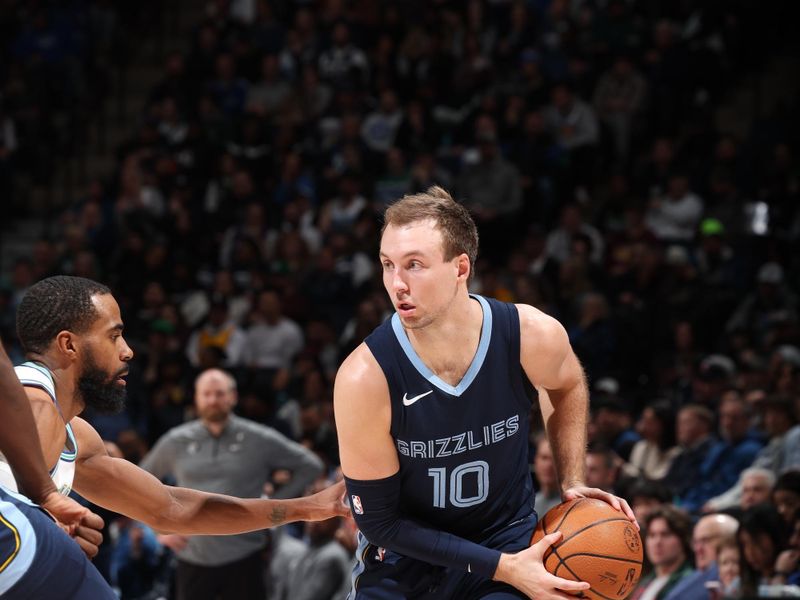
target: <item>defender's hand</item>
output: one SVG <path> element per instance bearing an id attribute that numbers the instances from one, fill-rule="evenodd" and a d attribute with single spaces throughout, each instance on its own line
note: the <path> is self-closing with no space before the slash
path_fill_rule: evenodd
<path id="1" fill-rule="evenodd" d="M 72 536 L 87 556 L 91 559 L 96 555 L 103 540 L 101 531 L 104 525 L 102 518 L 95 514 L 90 512 L 75 529 Z"/>
<path id="2" fill-rule="evenodd" d="M 40 506 L 53 516 L 60 525 L 66 528 L 67 532 L 72 535 L 77 527 L 81 524 L 84 519 L 93 514 L 89 510 L 72 499 L 55 491 L 48 494 L 40 504 Z M 102 518 L 100 527 L 102 528 Z"/>
<path id="3" fill-rule="evenodd" d="M 309 497 L 314 500 L 319 504 L 319 509 L 315 511 L 313 520 L 324 520 L 335 517 L 346 517 L 350 516 L 350 511 L 349 504 L 345 501 L 346 491 L 344 481 L 340 481 Z"/>

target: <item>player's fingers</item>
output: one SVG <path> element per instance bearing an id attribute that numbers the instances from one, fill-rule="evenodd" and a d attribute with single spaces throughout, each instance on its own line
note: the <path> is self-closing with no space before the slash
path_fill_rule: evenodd
<path id="1" fill-rule="evenodd" d="M 545 551 L 552 545 L 559 542 L 562 537 L 561 531 L 558 531 L 553 533 L 546 535 L 533 546 L 535 550 L 538 559 L 541 560 L 542 556 L 543 556 Z"/>
<path id="2" fill-rule="evenodd" d="M 80 526 L 75 530 L 74 536 L 76 539 L 79 538 L 83 539 L 94 545 L 99 545 L 102 543 L 103 537 L 101 532 L 96 529 Z"/>
<path id="3" fill-rule="evenodd" d="M 70 525 L 77 524 L 87 514 L 89 514 L 89 510 L 68 497 L 63 496 L 55 492 L 51 492 L 40 505 L 45 510 L 55 519 L 62 523 Z"/>
<path id="4" fill-rule="evenodd" d="M 99 530 L 104 527 L 104 522 L 102 518 L 98 515 L 92 512 L 88 512 L 81 520 L 81 525 L 90 528 Z"/>
<path id="5" fill-rule="evenodd" d="M 634 513 L 628 502 L 623 498 L 619 498 L 620 502 L 623 513 L 628 517 L 636 527 L 639 531 L 640 527 L 637 521 Z"/>
<path id="6" fill-rule="evenodd" d="M 602 491 L 598 490 L 599 493 L 596 497 L 605 501 L 612 506 L 615 510 L 622 510 L 619 498 L 618 498 L 612 494 Z"/>
<path id="7" fill-rule="evenodd" d="M 98 546 L 92 543 L 81 537 L 76 537 L 73 539 L 77 542 L 81 549 L 90 559 L 97 555 L 98 551 Z"/>
<path id="8" fill-rule="evenodd" d="M 563 591 L 564 592 L 578 592 L 586 590 L 591 587 L 589 583 L 580 581 L 575 581 L 562 578 L 552 575 L 551 584 L 554 589 Z"/>

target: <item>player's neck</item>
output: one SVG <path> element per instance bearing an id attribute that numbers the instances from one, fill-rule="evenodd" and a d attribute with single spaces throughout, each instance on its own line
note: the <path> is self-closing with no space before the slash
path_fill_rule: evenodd
<path id="1" fill-rule="evenodd" d="M 683 563 L 685 559 L 678 557 L 674 561 L 667 563 L 663 563 L 655 566 L 655 572 L 657 577 L 661 577 L 670 575 L 679 569 Z"/>
<path id="2" fill-rule="evenodd" d="M 482 309 L 479 303 L 465 296 L 464 301 L 457 301 L 438 319 L 425 328 L 407 330 L 408 337 L 421 360 L 439 377 L 452 385 L 457 385 L 467 370 L 473 359 L 479 343 L 483 318 Z"/>
<path id="3" fill-rule="evenodd" d="M 481 305 L 469 296 L 465 295 L 455 299 L 443 314 L 427 326 L 419 329 L 406 329 L 408 336 L 417 351 L 429 349 L 436 349 L 443 346 L 452 349 L 456 343 L 467 342 L 477 334 L 479 338 L 483 316 Z"/>

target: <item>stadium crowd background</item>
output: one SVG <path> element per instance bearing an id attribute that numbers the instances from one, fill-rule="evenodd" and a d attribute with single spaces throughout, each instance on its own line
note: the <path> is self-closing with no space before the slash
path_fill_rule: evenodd
<path id="1" fill-rule="evenodd" d="M 238 414 L 269 425 L 318 452 L 333 475 L 338 462 L 330 387 L 339 361 L 390 313 L 376 257 L 382 209 L 392 200 L 439 183 L 470 208 L 480 225 L 481 245 L 473 291 L 538 307 L 561 320 L 588 375 L 592 396 L 590 476 L 633 500 L 674 503 L 695 517 L 703 511 L 751 509 L 748 493 L 720 498 L 753 462 L 774 474 L 800 465 L 797 419 L 800 397 L 800 176 L 797 96 L 759 113 L 719 118 L 726 102 L 779 56 L 792 51 L 785 14 L 771 14 L 755 2 L 501 0 L 378 2 L 374 1 L 219 1 L 193 5 L 190 51 L 169 54 L 141 112 L 135 135 L 115 150 L 115 171 L 46 217 L 51 231 L 1 275 L 0 334 L 17 362 L 23 359 L 14 332 L 15 307 L 30 284 L 53 273 L 85 276 L 110 285 L 122 308 L 128 342 L 136 353 L 128 382 L 128 407 L 121 416 L 88 415 L 103 437 L 136 463 L 165 431 L 193 418 L 192 381 L 200 369 L 227 368 L 239 382 Z M 5 214 L 0 232 L 30 214 L 24 183 L 47 177 L 81 140 L 80 132 L 108 96 L 108 79 L 160 3 L 140 2 L 136 10 L 101 0 L 62 2 L 6 2 L 0 11 L 3 34 L 0 117 L 0 178 Z M 134 575 L 116 583 L 126 599 L 168 593 L 169 553 L 147 535 L 146 549 L 116 556 Z M 547 468 L 531 431 L 531 467 L 547 498 Z M 789 477 L 791 491 L 800 499 L 799 481 Z M 776 557 L 790 542 L 774 539 Z"/>

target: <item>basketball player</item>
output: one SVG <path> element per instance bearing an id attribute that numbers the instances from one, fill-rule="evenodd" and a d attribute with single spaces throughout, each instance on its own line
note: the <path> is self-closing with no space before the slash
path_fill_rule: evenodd
<path id="1" fill-rule="evenodd" d="M 41 281 L 30 287 L 20 303 L 17 314 L 17 330 L 28 361 L 15 369 L 32 405 L 46 464 L 54 466 L 51 475 L 60 492 L 66 495 L 72 488 L 95 504 L 143 522 L 163 533 L 202 534 L 229 534 L 258 530 L 296 520 L 321 520 L 350 513 L 340 499 L 344 488 L 338 484 L 310 497 L 289 500 L 245 499 L 163 485 L 159 480 L 128 461 L 110 457 L 98 433 L 85 421 L 77 416 L 87 405 L 107 412 L 121 408 L 125 397 L 125 376 L 133 353 L 122 336 L 123 325 L 118 305 L 107 287 L 84 278 L 56 276 Z M 0 463 L 0 477 L 8 488 L 16 483 L 6 464 Z"/>
<path id="2" fill-rule="evenodd" d="M 544 571 L 542 553 L 561 536 L 553 533 L 528 549 L 536 519 L 527 456 L 528 417 L 533 389 L 537 388 L 556 464 L 563 498 L 594 497 L 606 501 L 635 523 L 632 511 L 624 500 L 584 484 L 588 394 L 583 373 L 560 323 L 530 306 L 508 304 L 468 293 L 467 287 L 477 253 L 477 229 L 469 213 L 442 188 L 434 187 L 424 193 L 404 198 L 387 209 L 380 250 L 384 284 L 397 313 L 372 333 L 344 362 L 336 377 L 334 399 L 342 465 L 353 513 L 362 534 L 350 599 L 459 598 L 562 598 L 589 588 L 589 584 L 558 578 Z"/>
<path id="3" fill-rule="evenodd" d="M 39 444 L 31 444 L 37 433 L 29 403 L 3 347 L 0 342 L 0 448 L 6 461 L 12 465 L 22 490 L 75 535 L 81 547 L 72 540 L 38 507 L 27 498 L 0 487 L 0 598 L 82 598 L 113 599 L 115 595 L 81 550 L 90 556 L 96 555 L 101 538 L 98 530 L 103 526 L 102 519 L 67 497 L 59 494 L 47 471 Z M 58 581 L 58 586 L 53 590 L 53 581 Z"/>

